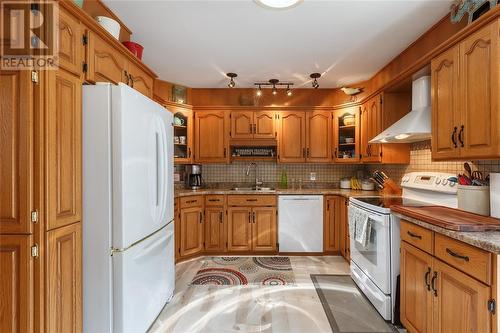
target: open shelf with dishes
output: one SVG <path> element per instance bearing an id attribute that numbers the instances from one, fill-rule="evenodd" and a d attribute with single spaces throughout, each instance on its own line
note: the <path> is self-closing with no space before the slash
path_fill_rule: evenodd
<path id="1" fill-rule="evenodd" d="M 176 164 L 191 163 L 193 151 L 192 146 L 193 136 L 192 138 L 193 120 L 193 115 L 192 110 L 179 108 L 169 107 L 169 109 L 173 112 L 174 120 L 173 118 L 174 146 L 174 161 Z"/>
<path id="2" fill-rule="evenodd" d="M 333 140 L 334 157 L 336 162 L 345 163 L 351 163 L 359 161 L 360 157 L 359 146 L 359 135 L 360 131 L 359 110 L 357 107 L 350 107 L 337 110 L 334 114 L 334 119 L 333 123 L 334 129 L 334 142 Z"/>

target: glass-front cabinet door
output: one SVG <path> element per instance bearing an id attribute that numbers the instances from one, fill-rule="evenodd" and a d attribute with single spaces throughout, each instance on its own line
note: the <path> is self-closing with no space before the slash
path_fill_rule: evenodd
<path id="1" fill-rule="evenodd" d="M 342 163 L 349 163 L 358 162 L 360 159 L 359 143 L 360 139 L 360 115 L 358 107 L 350 107 L 337 110 L 334 113 L 333 120 L 334 139 L 333 146 L 335 162 Z"/>
<path id="2" fill-rule="evenodd" d="M 167 108 L 173 113 L 174 133 L 174 164 L 187 164 L 192 163 L 193 149 L 193 111 L 187 108 L 167 106 Z"/>

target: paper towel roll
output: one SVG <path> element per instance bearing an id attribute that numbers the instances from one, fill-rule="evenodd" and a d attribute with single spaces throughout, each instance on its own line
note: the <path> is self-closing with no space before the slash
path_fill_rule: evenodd
<path id="1" fill-rule="evenodd" d="M 491 216 L 496 218 L 500 218 L 500 173 L 490 173 L 490 212 Z"/>

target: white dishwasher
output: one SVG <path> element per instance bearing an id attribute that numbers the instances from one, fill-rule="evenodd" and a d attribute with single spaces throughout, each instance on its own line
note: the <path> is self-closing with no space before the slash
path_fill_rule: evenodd
<path id="1" fill-rule="evenodd" d="M 278 200 L 278 232 L 279 252 L 323 252 L 323 195 L 279 195 Z"/>

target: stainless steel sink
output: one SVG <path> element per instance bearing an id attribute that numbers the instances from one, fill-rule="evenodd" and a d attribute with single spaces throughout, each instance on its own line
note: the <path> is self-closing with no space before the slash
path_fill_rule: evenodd
<path id="1" fill-rule="evenodd" d="M 274 189 L 275 188 L 267 187 L 257 187 L 259 188 L 251 187 L 234 187 L 236 188 L 231 188 L 232 191 L 253 191 L 258 192 L 273 191 Z"/>

